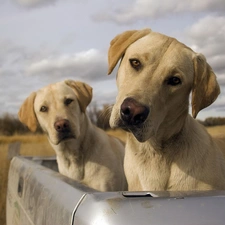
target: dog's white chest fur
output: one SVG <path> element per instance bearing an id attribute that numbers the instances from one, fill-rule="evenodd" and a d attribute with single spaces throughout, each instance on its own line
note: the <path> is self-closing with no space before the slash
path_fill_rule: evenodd
<path id="1" fill-rule="evenodd" d="M 144 191 L 165 190 L 170 177 L 170 167 L 167 162 L 165 157 L 161 155 L 157 155 L 149 149 L 143 154 L 142 150 L 138 152 L 138 151 L 135 152 L 132 146 L 130 150 L 129 141 L 126 146 L 125 161 L 125 172 L 129 186 L 129 191 L 135 191 L 140 190 Z"/>
<path id="2" fill-rule="evenodd" d="M 136 141 L 134 137 L 129 139 L 126 146 L 125 161 L 125 172 L 128 183 L 128 189 L 131 191 L 162 191 L 166 190 L 171 191 L 209 190 L 215 189 L 220 190 L 224 189 L 225 185 L 225 176 L 224 159 L 222 153 L 218 150 L 216 145 L 211 146 L 214 151 L 208 151 L 207 148 L 212 142 L 207 132 L 203 132 L 200 140 L 203 139 L 208 140 L 203 143 L 199 143 L 199 137 L 189 135 L 191 137 L 184 139 L 182 137 L 170 146 L 165 148 L 162 153 L 155 151 L 151 144 L 146 142 L 141 144 Z M 201 127 L 198 123 L 194 130 L 196 131 Z M 185 138 L 187 135 L 184 134 Z M 206 136 L 209 138 L 204 138 Z"/>

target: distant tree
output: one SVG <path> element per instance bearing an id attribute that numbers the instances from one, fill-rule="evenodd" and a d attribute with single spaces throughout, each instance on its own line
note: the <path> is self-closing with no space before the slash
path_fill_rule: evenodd
<path id="1" fill-rule="evenodd" d="M 210 118 L 206 118 L 204 122 L 204 125 L 207 126 L 212 126 L 225 125 L 225 117 L 208 117 Z"/>
<path id="2" fill-rule="evenodd" d="M 20 120 L 16 117 L 7 113 L 0 118 L 0 133 L 1 135 L 5 135 L 10 136 L 16 134 L 21 134 L 30 133 L 29 129 L 19 121 Z M 40 130 L 39 126 L 36 132 L 38 133 L 42 133 L 41 128 Z"/>
<path id="3" fill-rule="evenodd" d="M 104 129 L 105 130 L 109 129 L 110 127 L 109 123 L 109 119 L 111 114 L 111 110 L 112 106 L 107 104 L 103 105 L 102 108 L 98 108 L 95 103 L 94 105 L 89 106 L 88 111 L 88 115 L 92 122 L 93 123 L 100 128 Z"/>
<path id="4" fill-rule="evenodd" d="M 197 119 L 198 122 L 204 126 L 205 126 L 204 121 Z"/>

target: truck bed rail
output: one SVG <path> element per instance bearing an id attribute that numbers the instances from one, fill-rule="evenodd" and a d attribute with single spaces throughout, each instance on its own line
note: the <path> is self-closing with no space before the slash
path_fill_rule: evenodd
<path id="1" fill-rule="evenodd" d="M 152 225 L 191 225 L 207 225 L 225 225 L 225 191 L 182 192 L 100 192 L 84 186 L 62 175 L 57 172 L 57 166 L 55 158 L 26 157 L 16 156 L 12 160 L 9 172 L 7 200 L 7 225 L 91 225 Z"/>

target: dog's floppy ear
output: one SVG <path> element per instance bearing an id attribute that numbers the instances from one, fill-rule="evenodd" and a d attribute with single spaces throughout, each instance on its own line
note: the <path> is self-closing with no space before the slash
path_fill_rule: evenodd
<path id="1" fill-rule="evenodd" d="M 121 57 L 122 57 L 126 50 L 128 46 L 135 42 L 137 40 L 145 36 L 151 32 L 151 30 L 149 29 L 144 29 L 142 30 L 132 30 L 126 31 L 116 36 L 110 43 L 110 47 L 108 53 L 108 74 L 112 74 L 111 73 L 115 67 Z"/>
<path id="2" fill-rule="evenodd" d="M 37 128 L 38 124 L 38 123 L 34 110 L 34 102 L 36 95 L 36 94 L 34 91 L 33 94 L 32 92 L 23 103 L 18 113 L 19 120 L 24 124 L 33 132 L 35 132 Z"/>
<path id="3" fill-rule="evenodd" d="M 77 96 L 78 102 L 83 113 L 86 109 L 90 102 L 91 102 L 92 98 L 92 87 L 85 83 L 79 81 L 67 80 L 66 79 L 65 83 L 72 88 L 73 88 Z"/>
<path id="4" fill-rule="evenodd" d="M 210 66 L 206 61 L 205 57 L 201 54 L 197 54 L 194 58 L 194 78 L 192 92 L 192 114 L 195 119 L 197 115 L 200 110 L 212 104 L 216 99 L 220 93 L 220 88 L 215 75 Z"/>

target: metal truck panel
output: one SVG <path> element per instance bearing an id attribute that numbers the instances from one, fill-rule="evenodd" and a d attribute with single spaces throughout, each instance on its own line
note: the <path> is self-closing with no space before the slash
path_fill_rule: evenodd
<path id="1" fill-rule="evenodd" d="M 213 193 L 207 193 L 211 195 L 203 195 L 203 193 L 199 193 L 200 196 L 185 196 L 185 192 L 180 196 L 181 192 L 177 195 L 180 197 L 170 197 L 168 196 L 160 197 L 160 192 L 157 198 L 150 195 L 145 196 L 144 193 L 134 193 L 134 196 L 125 197 L 123 194 L 117 193 L 95 193 L 86 195 L 76 211 L 74 222 L 74 225 L 80 224 L 81 225 L 123 225 L 191 225 L 225 225 L 225 198 L 224 193 L 211 194 Z M 176 193 L 169 193 L 172 195 Z"/>
<path id="2" fill-rule="evenodd" d="M 21 157 L 16 157 L 12 160 L 9 172 L 7 199 L 7 225 L 57 225 L 70 224 L 74 209 L 79 201 L 86 192 L 92 190 L 83 186 L 76 182 L 50 169 L 38 164 L 37 162 Z"/>
<path id="3" fill-rule="evenodd" d="M 21 157 L 14 157 L 11 163 L 9 174 L 7 201 L 7 225 L 68 225 L 168 225 L 225 225 L 225 191 L 174 192 L 99 192 L 84 186 L 46 167 L 46 166 L 57 169 L 55 160 L 40 159 L 36 158 L 33 160 Z"/>

